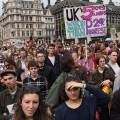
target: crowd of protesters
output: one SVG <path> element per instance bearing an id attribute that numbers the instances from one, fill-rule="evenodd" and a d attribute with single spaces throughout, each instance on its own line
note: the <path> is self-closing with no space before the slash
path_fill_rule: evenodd
<path id="1" fill-rule="evenodd" d="M 120 81 L 120 41 L 101 41 L 91 42 L 87 44 L 83 43 L 76 44 L 72 42 L 69 44 L 62 44 L 58 42 L 54 44 L 52 43 L 49 44 L 45 43 L 40 44 L 32 42 L 24 44 L 21 48 L 17 48 L 11 44 L 3 44 L 0 48 L 0 120 L 64 120 L 120 120 Z"/>

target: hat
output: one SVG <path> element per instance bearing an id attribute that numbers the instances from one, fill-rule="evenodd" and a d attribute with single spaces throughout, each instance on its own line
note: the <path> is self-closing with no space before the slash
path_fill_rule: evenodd
<path id="1" fill-rule="evenodd" d="M 5 74 L 10 74 L 10 73 L 16 76 L 17 76 L 15 71 L 11 70 L 6 70 L 1 73 L 1 77 L 2 79 Z"/>

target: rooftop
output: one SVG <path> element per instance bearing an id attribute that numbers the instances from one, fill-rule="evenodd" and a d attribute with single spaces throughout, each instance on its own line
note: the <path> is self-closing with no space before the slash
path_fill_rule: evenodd
<path id="1" fill-rule="evenodd" d="M 52 13 L 53 14 L 57 12 L 59 12 L 63 10 L 63 8 L 70 7 L 86 6 L 91 5 L 96 5 L 101 3 L 93 2 L 84 1 L 76 0 L 64 0 L 54 5 L 49 7 Z M 107 6 L 107 11 L 118 12 L 120 12 L 120 6 L 116 6 L 113 4 L 109 4 L 105 5 Z"/>

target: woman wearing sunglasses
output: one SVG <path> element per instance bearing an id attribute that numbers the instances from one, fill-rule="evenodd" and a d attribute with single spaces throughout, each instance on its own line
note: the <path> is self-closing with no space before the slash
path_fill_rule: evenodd
<path id="1" fill-rule="evenodd" d="M 30 86 L 26 86 L 24 90 L 21 92 L 20 97 L 17 104 L 15 109 L 15 113 L 12 120 L 48 120 L 44 105 L 43 106 L 41 98 L 39 88 L 32 86 L 28 85 Z"/>
<path id="2" fill-rule="evenodd" d="M 79 83 L 79 79 L 75 77 L 67 77 L 65 82 L 63 91 L 62 92 L 61 97 L 65 102 L 58 107 L 55 113 L 55 120 L 95 120 L 96 107 L 99 106 L 103 106 L 107 104 L 110 100 L 110 99 L 109 95 L 108 95 L 102 91 L 98 89 L 87 84 Z M 90 92 L 91 95 L 83 95 L 84 89 Z"/>

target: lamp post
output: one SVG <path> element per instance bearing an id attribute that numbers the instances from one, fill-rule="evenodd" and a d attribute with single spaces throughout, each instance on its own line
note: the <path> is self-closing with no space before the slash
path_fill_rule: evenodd
<path id="1" fill-rule="evenodd" d="M 116 39 L 116 30 L 115 25 L 113 25 L 110 30 L 111 38 L 111 40 L 115 41 Z"/>
<path id="2" fill-rule="evenodd" d="M 61 37 L 59 35 L 57 41 L 58 39 L 58 43 L 62 42 L 61 41 Z"/>

